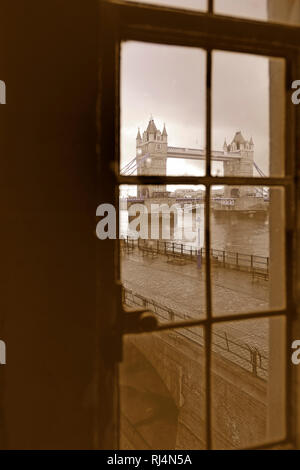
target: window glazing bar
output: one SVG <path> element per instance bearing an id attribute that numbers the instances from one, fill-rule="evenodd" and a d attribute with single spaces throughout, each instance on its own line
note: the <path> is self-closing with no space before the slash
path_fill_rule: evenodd
<path id="1" fill-rule="evenodd" d="M 293 26 L 218 15 L 159 6 L 125 2 L 120 0 L 103 1 L 109 5 L 113 16 L 118 19 L 122 39 L 137 39 L 138 35 L 142 38 L 153 36 L 155 41 L 160 41 L 164 38 L 169 41 L 175 41 L 179 44 L 190 43 L 196 45 L 198 40 L 204 37 L 214 43 L 214 48 L 222 47 L 231 43 L 235 45 L 235 49 L 240 48 L 252 49 L 254 53 L 259 53 L 259 50 L 269 50 L 272 55 L 276 55 L 289 48 L 299 48 L 299 28 Z"/>
<path id="2" fill-rule="evenodd" d="M 194 327 L 201 326 L 205 327 L 208 325 L 212 325 L 221 323 L 243 321 L 255 319 L 280 317 L 287 316 L 287 309 L 275 311 L 268 311 L 251 313 L 241 314 L 236 314 L 223 316 L 213 317 L 209 320 L 205 319 L 194 320 L 178 322 L 169 322 L 161 324 L 149 331 L 155 332 L 160 331 L 181 329 L 187 327 Z M 138 332 L 135 334 L 143 334 Z"/>
<path id="3" fill-rule="evenodd" d="M 293 177 L 238 177 L 191 176 L 116 176 L 117 183 L 121 185 L 166 185 L 186 184 L 189 185 L 204 185 L 208 186 L 217 185 L 233 185 L 238 186 L 242 185 L 253 186 L 290 186 L 295 182 Z"/>

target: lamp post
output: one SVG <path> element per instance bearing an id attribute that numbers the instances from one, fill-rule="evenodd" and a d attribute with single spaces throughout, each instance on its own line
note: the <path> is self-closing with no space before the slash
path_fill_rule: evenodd
<path id="1" fill-rule="evenodd" d="M 199 215 L 196 219 L 197 223 L 197 268 L 200 269 L 201 269 L 202 265 L 202 261 L 201 246 L 201 227 L 200 222 L 201 224 L 201 219 Z"/>

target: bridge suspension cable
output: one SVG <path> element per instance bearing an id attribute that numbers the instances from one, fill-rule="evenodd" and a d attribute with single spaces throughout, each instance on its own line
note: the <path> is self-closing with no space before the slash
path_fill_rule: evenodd
<path id="1" fill-rule="evenodd" d="M 136 164 L 136 157 L 134 158 L 127 164 L 121 169 L 121 173 L 122 175 L 126 175 L 131 171 L 132 167 L 134 167 Z"/>
<path id="2" fill-rule="evenodd" d="M 266 177 L 265 173 L 259 168 L 257 164 L 253 161 L 253 165 L 258 173 L 261 177 Z"/>
<path id="3" fill-rule="evenodd" d="M 150 155 L 151 154 L 147 153 L 138 161 L 136 157 L 135 157 L 126 165 L 121 169 L 121 175 L 126 176 L 131 176 L 137 170 L 144 160 L 150 156 Z"/>
<path id="4" fill-rule="evenodd" d="M 255 187 L 256 192 L 262 197 L 264 198 L 268 198 L 269 196 L 269 192 L 267 188 L 263 187 L 261 188 Z M 261 177 L 266 177 L 265 173 L 259 168 L 257 164 L 253 161 L 253 165 L 256 170 Z"/>

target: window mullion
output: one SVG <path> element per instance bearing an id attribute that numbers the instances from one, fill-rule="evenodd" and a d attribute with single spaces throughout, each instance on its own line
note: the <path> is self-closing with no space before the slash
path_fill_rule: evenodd
<path id="1" fill-rule="evenodd" d="M 206 307 L 207 323 L 205 329 L 205 344 L 206 366 L 205 372 L 206 376 L 206 437 L 207 449 L 211 449 L 212 445 L 212 433 L 211 392 L 211 361 L 212 329 L 212 303 L 211 280 L 210 242 L 210 193 L 211 186 L 206 184 L 205 203 L 205 243 L 206 253 L 205 257 L 206 281 Z M 207 76 L 206 85 L 206 164 L 206 175 L 210 177 L 211 175 L 211 94 L 212 72 L 212 54 L 211 50 L 207 50 L 207 63 L 206 72 Z"/>

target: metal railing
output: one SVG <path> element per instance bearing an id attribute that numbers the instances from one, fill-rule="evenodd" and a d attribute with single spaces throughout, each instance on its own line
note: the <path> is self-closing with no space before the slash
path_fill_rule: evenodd
<path id="1" fill-rule="evenodd" d="M 255 346 L 242 342 L 230 337 L 226 331 L 218 332 L 214 331 L 212 334 L 212 350 L 216 353 L 220 354 L 223 358 L 250 372 L 256 377 L 267 380 L 268 376 L 268 367 L 269 361 L 268 357 Z M 186 317 L 177 312 L 173 309 L 145 297 L 144 296 L 124 287 L 123 288 L 123 303 L 130 307 L 139 307 L 147 309 L 156 314 L 161 322 L 186 320 Z M 186 328 L 184 329 L 176 330 L 176 333 L 187 338 L 191 341 L 204 347 L 204 336 L 201 328 Z"/>
<path id="2" fill-rule="evenodd" d="M 199 255 L 205 263 L 206 252 L 205 248 L 197 249 L 196 247 L 175 242 L 169 242 L 157 240 L 152 241 L 137 239 L 132 239 L 128 237 L 125 239 L 121 239 L 123 250 L 132 251 L 137 248 L 137 249 L 142 250 L 146 248 L 156 254 L 166 255 L 175 254 L 179 254 L 186 259 L 196 260 Z M 262 272 L 269 276 L 269 257 L 259 256 L 257 255 L 234 252 L 212 248 L 210 251 L 210 255 L 213 263 L 221 267 L 228 267 L 233 269 L 244 270 L 254 273 L 257 272 Z"/>

